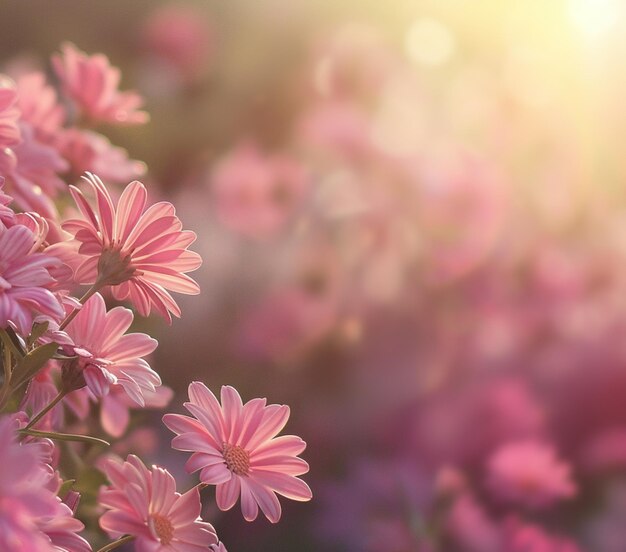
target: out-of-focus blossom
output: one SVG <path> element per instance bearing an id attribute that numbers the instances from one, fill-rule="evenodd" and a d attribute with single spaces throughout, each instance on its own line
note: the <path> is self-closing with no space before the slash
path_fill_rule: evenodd
<path id="1" fill-rule="evenodd" d="M 148 316 L 153 308 L 171 323 L 171 315 L 180 316 L 180 309 L 167 290 L 194 295 L 199 293 L 199 286 L 185 273 L 200 267 L 201 260 L 198 254 L 186 249 L 197 238 L 194 232 L 182 230 L 182 222 L 176 217 L 173 205 L 168 202 L 159 202 L 145 210 L 147 195 L 145 187 L 140 182 L 134 181 L 127 186 L 115 206 L 109 193 L 100 179 L 91 174 L 87 180 L 96 197 L 97 207 L 95 212 L 80 190 L 72 186 L 70 190 L 84 218 L 67 220 L 62 227 L 74 236 L 74 240 L 58 245 L 60 249 L 70 249 L 70 257 L 74 256 L 78 265 L 74 277 L 81 284 L 95 284 L 100 287 L 112 286 L 112 295 L 119 300 L 130 300 L 142 316 Z"/>
<path id="2" fill-rule="evenodd" d="M 7 77 L 0 75 L 0 149 L 16 145 L 20 140 L 20 131 L 17 123 L 20 115 L 19 109 L 16 107 L 17 95 L 15 84 Z"/>
<path id="3" fill-rule="evenodd" d="M 39 141 L 49 144 L 60 130 L 65 119 L 65 110 L 58 100 L 55 90 L 47 84 L 45 75 L 40 70 L 21 74 L 16 81 L 18 93 L 18 105 L 22 120 L 29 124 L 34 131 L 36 137 Z"/>
<path id="4" fill-rule="evenodd" d="M 80 371 L 86 384 L 97 398 L 108 394 L 112 385 L 119 385 L 134 402 L 141 406 L 145 405 L 144 392 L 152 393 L 161 383 L 160 377 L 142 357 L 151 354 L 157 346 L 158 342 L 145 334 L 139 333 L 124 334 L 133 322 L 133 312 L 123 307 L 116 307 L 107 312 L 105 302 L 100 294 L 96 293 L 84 305 L 65 330 L 74 344 L 66 347 L 78 357 L 72 361 L 68 371 Z"/>
<path id="5" fill-rule="evenodd" d="M 24 336 L 29 334 L 33 323 L 34 316 L 41 314 L 58 321 L 63 315 L 63 310 L 57 298 L 50 290 L 54 280 L 50 273 L 51 269 L 60 265 L 60 261 L 54 257 L 43 253 L 33 252 L 35 239 L 31 231 L 24 226 L 16 225 L 9 228 L 0 225 L 0 327 L 6 328 L 11 324 Z"/>
<path id="6" fill-rule="evenodd" d="M 100 421 L 103 429 L 110 435 L 114 437 L 120 437 L 126 430 L 130 421 L 130 409 L 137 407 L 137 403 L 131 399 L 122 386 L 118 384 L 114 384 L 109 388 L 109 393 L 101 398 L 100 403 Z M 169 387 L 161 385 L 153 392 L 147 389 L 143 389 L 143 397 L 144 401 L 143 408 L 151 408 L 162 409 L 166 407 L 172 399 L 173 393 Z"/>
<path id="7" fill-rule="evenodd" d="M 505 523 L 506 542 L 505 549 L 508 552 L 580 552 L 580 548 L 575 543 L 569 539 L 563 538 L 549 534 L 544 529 L 537 525 L 523 522 L 514 518 Z"/>
<path id="8" fill-rule="evenodd" d="M 141 40 L 143 48 L 152 56 L 166 65 L 162 69 L 173 71 L 185 80 L 193 80 L 205 72 L 214 48 L 213 30 L 205 18 L 203 13 L 181 5 L 166 5 L 153 12 L 145 22 L 141 32 Z"/>
<path id="9" fill-rule="evenodd" d="M 71 128 L 59 134 L 55 144 L 60 153 L 69 164 L 70 175 L 69 180 L 73 181 L 86 172 L 93 172 L 105 180 L 117 183 L 127 182 L 144 174 L 146 168 L 144 162 L 129 159 L 126 150 L 112 145 L 106 137 L 96 132 Z"/>
<path id="10" fill-rule="evenodd" d="M 227 550 L 223 543 L 222 542 L 218 542 L 220 543 L 212 545 L 210 547 L 211 552 L 227 552 Z"/>
<path id="11" fill-rule="evenodd" d="M 42 454 L 41 443 L 33 442 L 19 444 L 15 432 L 17 425 L 13 420 L 4 416 L 0 421 L 0 463 L 2 467 L 0 480 L 0 549 L 18 552 L 85 552 L 91 550 L 88 544 L 75 533 L 82 530 L 83 524 L 71 517 L 71 512 L 48 486 L 51 476 L 50 468 L 45 464 L 46 458 Z"/>
<path id="12" fill-rule="evenodd" d="M 465 552 L 502 552 L 502 534 L 499 526 L 487 513 L 474 496 L 470 493 L 464 493 L 456 499 L 446 517 L 446 531 L 451 539 Z"/>
<path id="13" fill-rule="evenodd" d="M 541 508 L 548 507 L 560 500 L 573 497 L 576 493 L 577 488 L 572 479 L 570 465 L 558 458 L 553 447 L 547 444 L 533 441 L 522 441 L 505 444 L 495 451 L 488 461 L 488 484 L 493 494 L 502 499 L 532 508 Z"/>
<path id="14" fill-rule="evenodd" d="M 23 140 L 13 148 L 16 159 L 15 165 L 7 176 L 11 192 L 17 204 L 24 209 L 35 211 L 46 217 L 55 219 L 57 215 L 52 198 L 56 197 L 60 191 L 66 188 L 64 181 L 58 175 L 67 170 L 68 165 L 55 148 L 37 140 L 32 127 L 23 121 L 20 125 Z"/>
<path id="15" fill-rule="evenodd" d="M 307 178 L 305 169 L 293 159 L 279 155 L 270 156 L 262 154 L 257 147 L 250 144 L 243 144 L 220 161 L 211 178 L 212 189 L 218 217 L 223 224 L 249 238 L 258 239 L 266 239 L 276 235 L 285 225 L 301 202 L 307 186 Z"/>
<path id="16" fill-rule="evenodd" d="M 139 94 L 133 91 L 121 92 L 118 89 L 120 81 L 120 70 L 110 65 L 108 58 L 101 54 L 89 56 L 71 44 L 67 43 L 62 46 L 62 54 L 53 56 L 52 63 L 65 93 L 77 104 L 83 116 L 88 120 L 96 123 L 101 122 L 122 125 L 144 124 L 148 119 L 147 113 L 139 110 L 142 105 L 143 101 Z"/>
<path id="17" fill-rule="evenodd" d="M 200 482 L 217 486 L 216 499 L 218 507 L 223 511 L 233 507 L 240 495 L 243 516 L 248 522 L 257 518 L 259 506 L 268 519 L 275 524 L 281 518 L 281 508 L 276 493 L 297 501 L 309 501 L 313 494 L 306 483 L 297 477 L 308 472 L 308 464 L 297 456 L 306 448 L 306 443 L 298 437 L 290 435 L 275 437 L 285 425 L 289 416 L 289 407 L 284 405 L 266 405 L 266 399 L 253 399 L 244 405 L 237 391 L 229 386 L 223 386 L 221 392 L 221 406 L 214 395 L 203 383 L 193 382 L 189 387 L 189 400 L 185 406 L 196 419 L 176 414 L 166 414 L 163 419 L 167 427 L 178 435 L 172 441 L 173 448 L 193 453 L 185 466 L 190 473 L 200 470 Z"/>
<path id="18" fill-rule="evenodd" d="M 113 539 L 128 533 L 136 538 L 136 550 L 167 552 L 199 552 L 218 542 L 215 531 L 211 524 L 204 522 L 200 519 L 201 506 L 199 493 L 197 486 L 183 494 L 176 492 L 176 482 L 170 473 L 162 468 L 154 465 L 150 471 L 135 455 L 129 455 L 124 463 L 110 459 L 105 465 L 105 473 L 111 485 L 102 489 L 99 496 L 100 504 L 108 510 L 100 517 L 100 525 Z"/>

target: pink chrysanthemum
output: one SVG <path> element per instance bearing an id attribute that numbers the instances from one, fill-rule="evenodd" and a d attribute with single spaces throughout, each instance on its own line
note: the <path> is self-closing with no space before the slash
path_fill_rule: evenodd
<path id="1" fill-rule="evenodd" d="M 164 469 L 154 465 L 150 471 L 135 455 L 129 455 L 124 463 L 109 460 L 104 467 L 105 473 L 112 485 L 100 491 L 100 504 L 109 510 L 100 517 L 100 525 L 113 539 L 128 533 L 136 538 L 136 550 L 143 552 L 205 552 L 210 545 L 217 544 L 218 540 L 214 529 L 211 524 L 204 522 L 200 519 L 201 504 L 198 488 L 193 488 L 182 495 L 176 491 L 174 477 Z"/>
<path id="2" fill-rule="evenodd" d="M 152 353 L 158 345 L 157 341 L 145 334 L 139 333 L 124 334 L 133 322 L 133 312 L 123 307 L 116 307 L 107 312 L 104 300 L 100 294 L 96 293 L 85 304 L 71 323 L 67 326 L 66 331 L 74 345 L 70 348 L 77 356 L 75 369 L 81 371 L 87 386 L 98 397 L 106 395 L 111 385 L 119 384 L 132 400 L 141 406 L 145 405 L 144 392 L 153 392 L 161 383 L 160 377 L 142 357 Z"/>
<path id="3" fill-rule="evenodd" d="M 58 100 L 55 90 L 47 84 L 45 75 L 40 71 L 34 71 L 23 75 L 18 78 L 16 83 L 19 94 L 17 104 L 21 114 L 21 120 L 26 122 L 34 129 L 37 139 L 47 143 L 59 132 L 65 118 L 65 110 Z"/>
<path id="4" fill-rule="evenodd" d="M 46 442 L 29 442 L 21 445 L 17 440 L 15 431 L 17 427 L 16 422 L 8 417 L 0 418 L 0 510 L 0 550 L 16 552 L 87 552 L 91 549 L 85 540 L 74 533 L 83 529 L 83 524 L 71 517 L 71 510 L 64 505 L 49 486 L 53 474 L 45 461 L 49 451 Z"/>
<path id="5" fill-rule="evenodd" d="M 184 404 L 196 419 L 176 414 L 166 414 L 163 419 L 166 426 L 178 435 L 172 442 L 173 449 L 194 452 L 185 466 L 190 473 L 200 470 L 200 480 L 204 483 L 217 486 L 216 499 L 218 507 L 224 511 L 233 507 L 240 494 L 243 517 L 249 522 L 257 518 L 259 506 L 270 522 L 277 523 L 281 516 L 281 508 L 276 493 L 297 501 L 309 501 L 313 494 L 306 483 L 297 477 L 307 472 L 309 468 L 307 462 L 297 456 L 306 448 L 306 443 L 298 437 L 290 435 L 275 437 L 285 425 L 289 416 L 289 407 L 285 405 L 266 405 L 266 399 L 256 398 L 243 405 L 239 393 L 229 385 L 221 388 L 221 406 L 211 391 L 202 382 L 192 382 L 189 387 L 190 402 Z"/>
<path id="6" fill-rule="evenodd" d="M 71 44 L 67 43 L 62 46 L 62 55 L 53 56 L 52 61 L 54 68 L 66 94 L 78 104 L 85 117 L 95 122 L 102 122 L 129 125 L 146 123 L 148 119 L 147 113 L 139 110 L 143 103 L 141 96 L 134 91 L 120 92 L 118 88 L 120 80 L 120 70 L 111 66 L 107 57 L 101 54 L 89 56 Z"/>
<path id="7" fill-rule="evenodd" d="M 212 545 L 208 548 L 213 552 L 227 552 L 226 548 L 222 542 L 218 542 L 220 543 Z"/>
<path id="8" fill-rule="evenodd" d="M 488 462 L 488 485 L 494 494 L 504 500 L 517 503 L 532 508 L 538 508 L 547 507 L 562 499 L 570 498 L 576 494 L 576 486 L 572 480 L 570 465 L 558 458 L 554 449 L 549 445 L 532 441 L 521 441 L 503 445 L 491 457 Z"/>
<path id="9" fill-rule="evenodd" d="M 81 264 L 76 268 L 75 277 L 80 284 L 112 285 L 112 295 L 119 300 L 129 299 L 143 316 L 147 316 L 153 307 L 170 323 L 172 315 L 180 317 L 180 310 L 168 290 L 186 294 L 196 294 L 200 292 L 197 283 L 185 274 L 198 268 L 202 261 L 198 254 L 186 249 L 197 238 L 194 232 L 182 230 L 182 225 L 175 213 L 173 205 L 168 202 L 159 202 L 145 210 L 147 194 L 145 187 L 136 180 L 127 186 L 115 207 L 108 191 L 98 177 L 90 174 L 87 180 L 96 196 L 97 206 L 95 212 L 80 191 L 74 187 L 69 188 L 84 218 L 69 220 L 63 224 L 63 228 L 74 235 L 74 242 L 65 243 L 67 247 L 77 246 Z"/>
<path id="10" fill-rule="evenodd" d="M 34 315 L 38 313 L 58 321 L 63 314 L 63 310 L 57 298 L 48 288 L 55 282 L 49 271 L 61 264 L 59 260 L 46 254 L 34 252 L 35 236 L 26 226 L 18 225 L 6 228 L 0 223 L 0 327 L 5 328 L 11 324 L 23 335 L 28 335 L 31 329 Z"/>

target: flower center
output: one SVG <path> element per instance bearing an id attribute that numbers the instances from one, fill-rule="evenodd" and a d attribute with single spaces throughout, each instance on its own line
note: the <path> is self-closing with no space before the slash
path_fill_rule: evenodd
<path id="1" fill-rule="evenodd" d="M 223 447 L 222 452 L 226 465 L 229 470 L 237 475 L 243 476 L 248 474 L 250 466 L 250 454 L 240 446 L 223 443 Z"/>
<path id="2" fill-rule="evenodd" d="M 122 253 L 120 246 L 116 244 L 111 244 L 103 249 L 100 255 L 98 266 L 98 281 L 103 285 L 118 285 L 132 278 L 135 274 L 136 270 L 131 263 L 132 258 L 130 253 Z"/>
<path id="3" fill-rule="evenodd" d="M 149 521 L 150 527 L 152 531 L 158 538 L 161 544 L 167 545 L 170 544 L 173 539 L 174 533 L 174 529 L 170 521 L 165 517 L 158 514 L 152 514 Z"/>

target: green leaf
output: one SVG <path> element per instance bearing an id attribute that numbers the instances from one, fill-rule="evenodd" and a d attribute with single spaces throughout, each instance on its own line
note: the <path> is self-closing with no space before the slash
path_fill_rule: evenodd
<path id="1" fill-rule="evenodd" d="M 110 446 L 110 443 L 102 439 L 85 435 L 69 434 L 54 432 L 49 432 L 31 429 L 20 429 L 19 433 L 26 435 L 42 438 L 48 438 L 53 440 L 68 441 L 82 442 L 101 445 Z"/>
<path id="2" fill-rule="evenodd" d="M 52 342 L 38 347 L 27 353 L 24 357 L 20 359 L 13 373 L 12 384 L 13 389 L 15 389 L 33 377 L 44 365 L 47 361 L 51 359 L 58 349 L 58 343 Z"/>
<path id="3" fill-rule="evenodd" d="M 18 358 L 22 358 L 25 354 L 25 351 L 22 344 L 20 340 L 11 328 L 5 329 L 0 329 L 0 338 L 3 342 L 4 346 L 9 348 L 14 356 Z"/>
<path id="4" fill-rule="evenodd" d="M 28 339 L 29 344 L 31 345 L 35 344 L 40 337 L 47 331 L 50 323 L 46 321 L 41 323 L 34 323 L 32 328 L 31 333 Z"/>
<path id="5" fill-rule="evenodd" d="M 60 486 L 57 494 L 61 500 L 63 500 L 72 488 L 74 484 L 77 481 L 74 479 L 70 479 L 62 482 L 61 486 Z"/>

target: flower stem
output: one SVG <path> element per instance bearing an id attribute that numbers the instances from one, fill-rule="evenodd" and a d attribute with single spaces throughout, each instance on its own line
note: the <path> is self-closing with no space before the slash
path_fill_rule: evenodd
<path id="1" fill-rule="evenodd" d="M 29 430 L 38 422 L 53 408 L 64 398 L 67 393 L 63 388 L 52 401 L 45 407 L 33 418 L 31 420 L 23 430 Z"/>
<path id="2" fill-rule="evenodd" d="M 97 552 L 108 552 L 120 546 L 125 543 L 133 540 L 136 537 L 132 535 L 126 535 L 106 545 L 98 550 Z"/>
<path id="3" fill-rule="evenodd" d="M 7 400 L 10 392 L 11 374 L 11 370 L 12 358 L 10 347 L 5 343 L 2 344 L 3 352 L 3 360 L 2 358 L 3 366 L 4 378 L 2 386 L 0 390 L 0 409 L 4 407 L 4 404 Z"/>
<path id="4" fill-rule="evenodd" d="M 98 291 L 102 286 L 97 280 L 87 291 L 81 298 L 80 302 L 83 306 L 87 300 Z M 80 309 L 75 308 L 63 321 L 59 326 L 59 330 L 63 330 L 77 315 Z"/>

